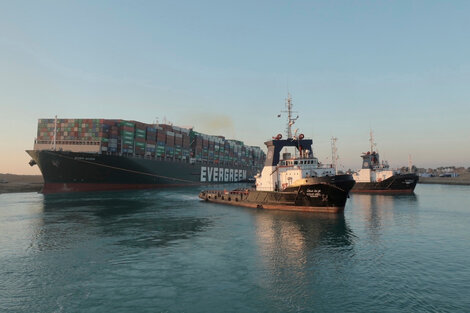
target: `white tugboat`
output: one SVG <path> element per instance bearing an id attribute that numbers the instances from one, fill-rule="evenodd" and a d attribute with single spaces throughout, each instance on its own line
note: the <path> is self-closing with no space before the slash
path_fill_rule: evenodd
<path id="1" fill-rule="evenodd" d="M 401 174 L 391 169 L 390 168 L 387 162 L 380 162 L 378 153 L 376 149 L 371 130 L 369 139 L 371 144 L 370 151 L 362 154 L 361 157 L 363 160 L 361 169 L 352 175 L 356 183 L 351 192 L 360 193 L 387 193 L 400 194 L 413 193 L 419 177 L 416 174 L 412 173 Z"/>
<path id="2" fill-rule="evenodd" d="M 331 165 L 321 165 L 312 152 L 312 139 L 305 139 L 302 134 L 297 137 L 292 135 L 292 127 L 298 117 L 292 119 L 292 101 L 289 95 L 286 104 L 288 116 L 287 131 L 287 139 L 282 139 L 281 133 L 269 141 L 265 142 L 268 151 L 265 165 L 261 173 L 256 176 L 256 189 L 235 190 L 230 192 L 220 191 L 202 191 L 198 197 L 207 201 L 256 208 L 300 211 L 342 213 L 350 190 L 355 183 L 351 175 L 336 175 L 335 168 Z M 296 148 L 294 155 L 281 150 L 288 147 Z"/>

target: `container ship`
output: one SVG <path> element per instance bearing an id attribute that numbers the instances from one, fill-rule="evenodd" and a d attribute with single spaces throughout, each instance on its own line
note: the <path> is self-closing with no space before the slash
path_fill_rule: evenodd
<path id="1" fill-rule="evenodd" d="M 412 194 L 419 179 L 417 175 L 413 173 L 399 173 L 391 169 L 390 168 L 387 162 L 380 162 L 379 155 L 375 148 L 372 131 L 370 132 L 370 140 L 371 144 L 370 151 L 362 154 L 361 157 L 363 160 L 361 169 L 352 175 L 356 182 L 351 192 L 356 193 L 377 193 L 400 194 Z"/>
<path id="2" fill-rule="evenodd" d="M 165 124 L 148 124 L 136 121 L 105 119 L 54 119 L 38 119 L 38 128 L 33 150 L 26 151 L 32 158 L 30 166 L 38 165 L 44 179 L 44 186 L 42 192 L 46 194 L 68 192 L 143 189 L 247 181 L 262 168 L 265 158 L 264 152 L 258 146 L 249 146 L 240 141 L 227 139 L 222 136 L 213 136 L 197 132 L 192 129 Z"/>

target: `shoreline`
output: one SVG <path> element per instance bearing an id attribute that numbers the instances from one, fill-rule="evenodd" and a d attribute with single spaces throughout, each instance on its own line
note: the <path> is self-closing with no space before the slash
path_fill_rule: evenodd
<path id="1" fill-rule="evenodd" d="M 420 177 L 418 183 L 423 184 L 435 184 L 456 185 L 470 185 L 470 179 L 466 178 L 454 177 L 456 178 L 442 177 Z"/>
<path id="2" fill-rule="evenodd" d="M 0 194 L 7 193 L 35 192 L 41 191 L 43 184 L 43 179 L 41 175 L 24 175 L 8 174 L 4 174 L 0 173 Z"/>
<path id="3" fill-rule="evenodd" d="M 25 184 L 6 183 L 8 184 L 1 183 L 3 184 L 0 184 L 0 194 L 9 193 L 13 193 L 34 192 L 40 192 L 42 189 L 43 185 L 42 183 L 36 184 L 32 183 L 32 184 L 27 183 Z"/>

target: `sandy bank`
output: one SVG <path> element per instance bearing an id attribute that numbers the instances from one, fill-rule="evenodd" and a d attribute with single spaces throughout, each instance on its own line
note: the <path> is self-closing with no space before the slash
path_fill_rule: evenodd
<path id="1" fill-rule="evenodd" d="M 428 184 L 438 184 L 459 185 L 470 185 L 470 173 L 464 173 L 457 177 L 420 177 L 419 179 L 419 183 Z"/>
<path id="2" fill-rule="evenodd" d="M 41 190 L 43 185 L 43 181 L 42 176 L 38 175 L 24 175 L 4 174 L 0 174 L 0 194 L 3 193 L 31 192 L 37 192 Z"/>

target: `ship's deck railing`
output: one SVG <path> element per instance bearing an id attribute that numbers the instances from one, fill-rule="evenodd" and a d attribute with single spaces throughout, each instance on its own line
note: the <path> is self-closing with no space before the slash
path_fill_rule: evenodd
<path id="1" fill-rule="evenodd" d="M 243 190 L 237 190 L 229 191 L 229 192 L 225 190 L 214 190 L 202 191 L 200 195 L 200 197 L 207 199 L 212 199 L 216 201 L 226 201 L 230 202 L 232 201 L 236 202 L 245 200 L 249 196 L 249 192 L 248 188 Z"/>
<path id="2" fill-rule="evenodd" d="M 301 164 L 283 165 L 279 164 L 278 167 L 286 167 L 303 166 L 315 166 L 315 168 L 325 169 L 329 169 L 334 167 L 333 164 L 321 164 L 317 163 L 319 164 Z"/>
<path id="3" fill-rule="evenodd" d="M 206 190 L 203 192 L 207 193 L 218 194 L 219 196 L 224 195 L 246 195 L 250 192 L 249 191 L 248 189 L 245 189 L 241 190 L 233 190 L 229 191 L 225 190 Z"/>
<path id="4" fill-rule="evenodd" d="M 56 140 L 55 143 L 57 145 L 100 145 L 101 142 L 99 141 L 87 141 L 67 140 Z M 54 141 L 48 140 L 35 140 L 34 143 L 37 144 L 48 144 L 53 145 L 54 143 Z"/>

